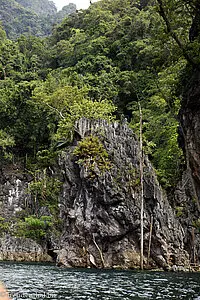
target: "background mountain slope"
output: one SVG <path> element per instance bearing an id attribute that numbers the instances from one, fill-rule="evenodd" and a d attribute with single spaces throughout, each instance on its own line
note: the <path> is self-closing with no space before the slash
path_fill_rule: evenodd
<path id="1" fill-rule="evenodd" d="M 29 0 L 17 0 L 19 1 L 11 0 L 0 0 L 0 19 L 8 37 L 12 39 L 16 39 L 18 37 L 23 34 L 28 35 L 42 36 L 46 36 L 50 34 L 52 30 L 53 25 L 58 23 L 65 17 L 69 14 L 76 12 L 76 6 L 73 4 L 66 6 L 62 11 L 58 13 L 55 5 L 52 1 L 44 0 L 31 1 Z"/>
<path id="2" fill-rule="evenodd" d="M 57 11 L 56 7 L 53 1 L 43 0 L 34 0 L 36 1 L 28 0 L 16 0 L 17 4 L 18 3 L 25 8 L 29 9 L 39 15 L 52 15 L 56 13 Z"/>

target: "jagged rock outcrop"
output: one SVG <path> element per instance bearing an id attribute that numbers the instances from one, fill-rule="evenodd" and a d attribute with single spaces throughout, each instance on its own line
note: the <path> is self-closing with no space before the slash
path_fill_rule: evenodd
<path id="1" fill-rule="evenodd" d="M 41 262 L 51 262 L 53 261 L 51 257 L 47 253 L 42 246 L 37 243 L 31 239 L 25 238 L 21 238 L 13 237 L 9 235 L 7 235 L 2 238 L 0 238 L 0 260 L 17 261 Z"/>
<path id="2" fill-rule="evenodd" d="M 140 186 L 138 180 L 139 176 L 139 149 L 136 137 L 126 124 L 122 125 L 116 123 L 108 125 L 105 121 L 93 122 L 81 119 L 77 124 L 76 132 L 79 139 L 91 134 L 98 135 L 110 157 L 111 169 L 102 174 L 96 167 L 95 176 L 91 178 L 86 167 L 78 166 L 71 150 L 63 153 L 59 160 L 59 164 L 64 176 L 63 190 L 60 200 L 61 215 L 65 225 L 60 245 L 61 249 L 58 253 L 58 261 L 67 266 L 80 266 L 84 267 L 94 265 L 100 267 L 118 267 L 133 268 L 139 266 L 140 217 Z M 145 263 L 147 256 L 151 218 L 153 218 L 153 229 L 151 249 L 151 265 L 166 268 L 171 264 L 182 265 L 188 265 L 188 256 L 184 248 L 184 231 L 165 195 L 159 185 L 152 167 L 147 158 L 145 158 L 144 167 L 144 196 L 145 204 L 144 225 Z"/>
<path id="3" fill-rule="evenodd" d="M 45 255 L 47 246 L 51 249 L 47 252 L 57 256 L 57 264 L 69 267 L 82 267 L 139 268 L 140 236 L 140 211 L 141 201 L 140 197 L 139 148 L 136 137 L 130 128 L 125 124 L 114 123 L 109 125 L 104 121 L 90 121 L 82 118 L 76 125 L 73 144 L 60 154 L 58 162 L 57 174 L 62 181 L 61 193 L 59 199 L 59 215 L 63 225 L 60 237 L 56 237 L 52 234 L 44 250 Z M 167 269 L 174 265 L 189 266 L 189 256 L 185 248 L 185 233 L 174 208 L 172 208 L 165 194 L 159 185 L 155 173 L 149 161 L 145 156 L 144 163 L 144 240 L 145 266 L 147 262 L 151 222 L 153 226 L 149 266 Z M 0 215 L 5 216 L 17 215 L 20 209 L 31 205 L 31 198 L 27 193 L 27 185 L 31 178 L 25 175 L 21 177 L 20 172 L 3 170 L 0 197 L 1 204 Z M 104 171 L 92 160 L 92 173 L 90 168 L 91 164 L 78 162 L 78 157 L 74 155 L 74 149 L 80 141 L 91 134 L 98 137 L 108 155 L 107 160 L 108 166 Z M 5 250 L 1 244 L 0 253 Z"/>

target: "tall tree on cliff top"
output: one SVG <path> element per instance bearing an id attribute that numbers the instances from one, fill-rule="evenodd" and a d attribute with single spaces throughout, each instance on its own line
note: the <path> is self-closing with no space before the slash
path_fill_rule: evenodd
<path id="1" fill-rule="evenodd" d="M 195 66 L 199 64 L 200 34 L 200 2 L 197 0 L 181 0 L 183 1 L 172 0 L 168 1 L 164 0 L 157 0 L 158 6 L 158 11 L 165 23 L 167 32 L 170 34 L 181 50 L 184 57 L 185 57 L 189 64 Z M 180 30 L 182 25 L 182 33 Z M 184 24 L 186 26 L 184 29 Z"/>

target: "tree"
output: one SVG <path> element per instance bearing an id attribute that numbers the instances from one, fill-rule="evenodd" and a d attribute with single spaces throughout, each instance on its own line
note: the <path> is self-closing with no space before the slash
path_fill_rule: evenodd
<path id="1" fill-rule="evenodd" d="M 88 90 L 86 87 L 80 89 L 76 86 L 66 85 L 65 81 L 57 81 L 53 76 L 49 76 L 46 82 L 35 89 L 33 99 L 40 106 L 48 108 L 49 112 L 50 112 L 56 116 L 58 124 L 56 133 L 53 138 L 57 140 L 64 139 L 71 141 L 73 134 L 74 127 L 75 121 L 83 117 L 91 119 L 105 119 L 109 121 L 113 119 L 113 114 L 116 108 L 111 102 L 105 100 L 99 101 L 93 101 L 87 96 Z"/>
<path id="2" fill-rule="evenodd" d="M 179 82 L 187 63 L 186 54 L 194 59 L 194 63 L 198 62 L 198 38 L 196 34 L 198 27 L 198 17 L 195 10 L 197 6 L 195 1 L 160 0 L 156 2 L 136 1 L 102 0 L 91 5 L 89 9 L 69 16 L 59 25 L 54 27 L 52 36 L 46 39 L 30 36 L 22 36 L 15 42 L 8 40 L 3 31 L 0 46 L 1 59 L 0 64 L 0 89 L 1 93 L 0 106 L 0 128 L 15 139 L 15 149 L 23 149 L 22 153 L 35 153 L 39 150 L 47 149 L 53 141 L 61 139 L 71 139 L 75 120 L 81 117 L 111 119 L 114 111 L 116 116 L 120 118 L 126 117 L 134 130 L 138 129 L 139 120 L 138 109 L 139 100 L 143 109 L 143 137 L 144 147 L 156 168 L 162 182 L 166 187 L 175 184 L 174 177 L 178 178 L 181 169 L 182 159 L 181 152 L 177 145 L 177 113 L 180 106 L 180 90 L 182 86 Z M 176 41 L 176 37 L 181 43 L 181 48 Z M 190 39 L 188 39 L 190 26 Z M 170 22 L 168 27 L 166 21 Z"/>
<path id="3" fill-rule="evenodd" d="M 158 11 L 165 23 L 167 31 L 172 37 L 178 46 L 186 60 L 192 65 L 195 65 L 199 63 L 199 43 L 195 43 L 195 42 L 199 36 L 200 28 L 200 20 L 199 16 L 200 12 L 200 4 L 195 0 L 188 0 L 176 1 L 172 0 L 167 2 L 164 0 L 157 0 L 158 6 Z M 184 35 L 180 34 L 184 32 Z"/>

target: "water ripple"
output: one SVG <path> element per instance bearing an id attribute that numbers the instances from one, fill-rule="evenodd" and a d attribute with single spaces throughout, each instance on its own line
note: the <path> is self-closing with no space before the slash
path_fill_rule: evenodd
<path id="1" fill-rule="evenodd" d="M 62 269 L 58 268 L 53 265 L 33 264 L 5 263 L 0 263 L 0 280 L 4 282 L 8 288 L 14 299 L 23 300 L 43 299 L 45 300 L 49 299 L 54 300 L 63 299 L 79 300 L 83 299 L 90 300 L 114 300 L 121 299 L 125 300 L 134 299 L 177 299 L 200 300 L 200 273 L 176 273 L 154 272 L 114 271 L 85 269 Z"/>

